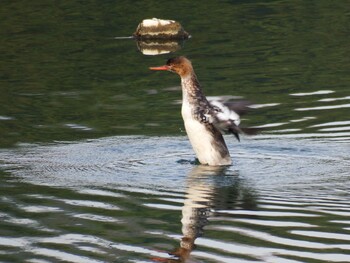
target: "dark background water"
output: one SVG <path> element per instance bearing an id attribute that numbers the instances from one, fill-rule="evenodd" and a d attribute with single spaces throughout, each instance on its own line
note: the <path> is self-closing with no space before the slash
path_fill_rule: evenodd
<path id="1" fill-rule="evenodd" d="M 345 1 L 178 1 L 1 1 L 0 13 L 0 262 L 272 262 L 285 263 L 308 262 L 349 262 L 350 252 L 349 140 L 350 136 L 349 69 L 350 5 Z M 244 137 L 239 145 L 231 136 L 226 138 L 235 165 L 224 169 L 215 169 L 191 164 L 194 156 L 184 132 L 180 111 L 181 90 L 178 76 L 165 72 L 150 72 L 147 67 L 164 64 L 167 58 L 186 54 L 191 60 L 207 96 L 231 95 L 244 97 L 254 102 L 258 108 L 243 120 L 245 125 L 266 127 L 261 135 L 252 138 Z M 177 52 L 158 56 L 144 56 L 133 39 L 115 39 L 131 35 L 143 19 L 153 17 L 178 20 L 192 36 Z"/>
<path id="2" fill-rule="evenodd" d="M 192 2 L 142 1 L 135 3 L 124 1 L 53 2 L 39 1 L 30 4 L 24 1 L 3 1 L 1 6 L 0 85 L 1 145 L 7 147 L 19 142 L 30 142 L 95 138 L 100 136 L 137 134 L 158 135 L 181 134 L 182 122 L 179 112 L 179 106 L 173 103 L 181 98 L 180 92 L 167 89 L 179 85 L 178 76 L 164 73 L 160 74 L 148 71 L 149 66 L 163 64 L 169 56 L 185 55 L 192 59 L 197 73 L 207 95 L 230 95 L 243 96 L 257 104 L 276 103 L 281 104 L 271 108 L 261 109 L 259 114 L 250 116 L 249 125 L 261 125 L 284 122 L 283 129 L 300 129 L 304 132 L 315 132 L 308 126 L 333 121 L 347 121 L 349 109 L 349 59 L 349 4 L 341 1 L 226 1 Z M 130 36 L 142 19 L 153 17 L 166 18 L 178 20 L 192 36 L 177 53 L 159 56 L 145 56 L 138 51 L 134 40 L 115 40 L 115 36 Z M 295 111 L 296 108 L 305 108 L 330 105 L 346 105 L 330 110 Z M 315 92 L 321 90 L 332 90 L 331 94 L 308 96 L 290 96 L 295 93 Z M 320 98 L 348 98 L 329 102 L 317 102 Z M 305 122 L 290 122 L 304 117 L 313 117 Z"/>

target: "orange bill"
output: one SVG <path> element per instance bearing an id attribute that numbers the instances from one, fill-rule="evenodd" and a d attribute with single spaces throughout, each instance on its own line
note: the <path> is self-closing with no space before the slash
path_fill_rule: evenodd
<path id="1" fill-rule="evenodd" d="M 170 69 L 170 67 L 166 65 L 162 65 L 164 66 L 152 67 L 148 68 L 151 70 L 165 70 L 165 71 Z"/>

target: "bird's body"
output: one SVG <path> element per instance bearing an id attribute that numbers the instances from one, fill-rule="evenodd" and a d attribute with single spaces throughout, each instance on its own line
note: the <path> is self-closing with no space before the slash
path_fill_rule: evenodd
<path id="1" fill-rule="evenodd" d="M 182 95 L 183 96 L 181 113 L 184 121 L 184 124 L 188 137 L 200 163 L 214 166 L 221 165 L 230 165 L 232 162 L 229 152 L 223 137 L 221 133 L 233 133 L 239 141 L 238 133 L 242 130 L 238 126 L 240 122 L 240 118 L 238 114 L 223 103 L 219 101 L 211 101 L 210 103 L 203 93 L 191 63 L 186 57 L 179 57 L 168 60 L 166 65 L 159 67 L 152 67 L 151 70 L 165 70 L 175 72 L 181 77 Z M 236 108 L 240 111 L 247 107 L 246 103 L 236 104 Z"/>
<path id="2" fill-rule="evenodd" d="M 189 139 L 198 159 L 201 164 L 216 165 L 230 165 L 232 162 L 228 149 L 221 133 L 212 123 L 211 116 L 213 113 L 213 109 L 204 95 L 197 85 L 197 80 L 195 75 L 189 74 L 188 76 L 181 79 L 183 96 L 181 113 L 184 121 L 184 125 Z"/>

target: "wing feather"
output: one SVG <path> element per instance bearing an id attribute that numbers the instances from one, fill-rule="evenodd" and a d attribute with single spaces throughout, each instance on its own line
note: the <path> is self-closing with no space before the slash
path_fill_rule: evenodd
<path id="1" fill-rule="evenodd" d="M 207 120 L 223 133 L 231 133 L 236 137 L 239 142 L 239 134 L 244 133 L 248 135 L 252 135 L 257 133 L 259 129 L 251 128 L 243 128 L 239 126 L 241 121 L 240 117 L 252 109 L 248 107 L 253 104 L 248 101 L 244 100 L 236 101 L 232 101 L 228 100 L 224 101 L 217 100 L 213 100 L 209 98 L 210 109 L 205 115 Z"/>

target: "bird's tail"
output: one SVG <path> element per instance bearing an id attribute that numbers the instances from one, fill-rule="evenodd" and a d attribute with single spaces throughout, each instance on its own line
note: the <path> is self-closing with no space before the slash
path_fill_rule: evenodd
<path id="1" fill-rule="evenodd" d="M 255 135 L 259 133 L 261 130 L 262 129 L 256 128 L 241 127 L 234 125 L 232 125 L 228 130 L 228 132 L 233 134 L 238 141 L 240 141 L 239 133 L 240 134 L 250 135 Z"/>

